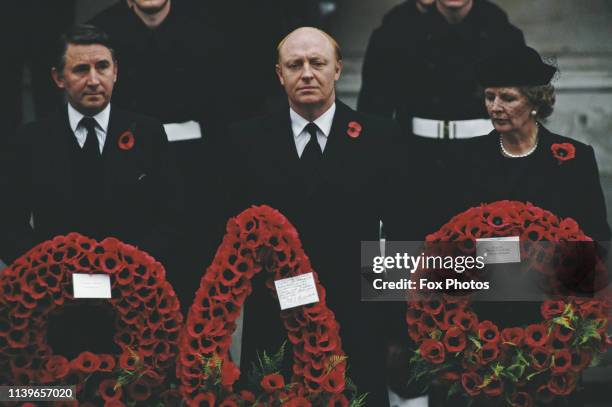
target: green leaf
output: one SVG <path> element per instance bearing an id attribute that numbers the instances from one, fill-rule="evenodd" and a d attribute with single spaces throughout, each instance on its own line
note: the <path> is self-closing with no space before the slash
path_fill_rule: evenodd
<path id="1" fill-rule="evenodd" d="M 491 367 L 492 371 L 493 371 L 494 375 L 498 376 L 503 372 L 504 368 L 500 363 L 497 363 Z"/>
<path id="2" fill-rule="evenodd" d="M 563 326 L 568 329 L 573 330 L 575 330 L 571 325 L 569 320 L 565 317 L 557 317 L 552 320 L 553 323 Z"/>
<path id="3" fill-rule="evenodd" d="M 482 348 L 482 345 L 478 338 L 475 337 L 471 335 L 467 337 L 469 338 L 469 340 L 474 344 L 478 351 L 479 350 Z"/>
<path id="4" fill-rule="evenodd" d="M 548 370 L 548 368 L 544 369 L 540 371 L 537 371 L 528 375 L 526 378 L 528 381 L 530 380 L 537 375 L 542 373 Z"/>
<path id="5" fill-rule="evenodd" d="M 451 386 L 449 389 L 447 396 L 447 399 L 460 392 L 461 388 L 461 385 L 459 381 L 455 381 Z"/>
<path id="6" fill-rule="evenodd" d="M 352 399 L 349 405 L 349 407 L 362 407 L 366 406 L 365 402 L 366 396 L 367 398 L 368 393 L 364 393 Z"/>
<path id="7" fill-rule="evenodd" d="M 589 367 L 593 367 L 598 366 L 601 362 L 601 356 L 599 355 L 600 354 L 594 353 L 591 361 L 589 365 Z"/>
<path id="8" fill-rule="evenodd" d="M 505 376 L 509 378 L 514 382 L 517 382 L 521 377 L 524 373 L 525 369 L 525 366 L 521 364 L 514 364 L 508 367 L 507 367 L 504 373 Z"/>

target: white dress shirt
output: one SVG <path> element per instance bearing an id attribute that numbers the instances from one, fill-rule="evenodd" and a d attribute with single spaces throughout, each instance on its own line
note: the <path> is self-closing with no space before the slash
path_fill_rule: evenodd
<path id="1" fill-rule="evenodd" d="M 309 122 L 309 121 L 304 118 L 290 108 L 290 113 L 291 125 L 297 152 L 299 157 L 301 158 L 303 152 L 311 137 L 307 130 L 305 128 Z M 314 121 L 318 128 L 317 133 L 317 139 L 322 151 L 324 151 L 331 129 L 336 108 L 335 101 L 331 106 L 331 107 Z"/>
<path id="2" fill-rule="evenodd" d="M 87 137 L 87 129 L 80 124 L 81 119 L 85 116 L 72 107 L 70 103 L 68 103 L 68 116 L 70 127 L 74 134 L 80 147 L 83 148 Z M 104 109 L 93 117 L 96 123 L 95 129 L 99 145 L 100 153 L 102 153 L 107 134 L 110 115 L 110 102 Z"/>

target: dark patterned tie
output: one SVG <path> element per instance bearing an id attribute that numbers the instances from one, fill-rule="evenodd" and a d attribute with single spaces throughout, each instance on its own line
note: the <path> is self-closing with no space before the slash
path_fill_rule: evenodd
<path id="1" fill-rule="evenodd" d="M 78 125 L 85 127 L 87 131 L 87 135 L 85 143 L 82 150 L 86 157 L 94 161 L 99 161 L 101 157 L 100 153 L 99 144 L 95 129 L 96 123 L 95 119 L 88 117 L 83 117 Z"/>
<path id="2" fill-rule="evenodd" d="M 306 145 L 301 157 L 301 160 L 306 163 L 312 164 L 314 165 L 321 160 L 323 153 L 320 145 L 317 139 L 317 134 L 318 128 L 316 124 L 311 122 L 312 123 L 308 123 L 305 129 L 310 135 L 310 139 Z"/>

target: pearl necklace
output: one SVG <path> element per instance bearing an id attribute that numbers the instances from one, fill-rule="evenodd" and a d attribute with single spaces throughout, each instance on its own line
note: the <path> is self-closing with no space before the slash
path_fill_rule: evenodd
<path id="1" fill-rule="evenodd" d="M 528 150 L 527 152 L 519 154 L 513 154 L 506 150 L 503 144 L 503 139 L 501 133 L 499 138 L 500 148 L 503 155 L 509 158 L 523 158 L 528 156 L 532 154 L 537 148 L 539 141 L 539 136 L 538 138 L 536 134 L 536 141 L 533 147 Z"/>

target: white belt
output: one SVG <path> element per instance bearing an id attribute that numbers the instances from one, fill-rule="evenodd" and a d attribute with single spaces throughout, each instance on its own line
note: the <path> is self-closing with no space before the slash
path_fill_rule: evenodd
<path id="1" fill-rule="evenodd" d="M 166 133 L 169 142 L 189 140 L 202 138 L 202 130 L 199 123 L 195 121 L 191 120 L 186 122 L 180 123 L 169 123 L 163 124 L 164 129 Z"/>
<path id="2" fill-rule="evenodd" d="M 490 120 L 486 119 L 461 120 L 457 121 L 447 121 L 418 118 L 412 118 L 412 130 L 415 135 L 437 139 L 463 139 L 470 138 L 486 134 L 493 130 L 493 126 Z"/>

